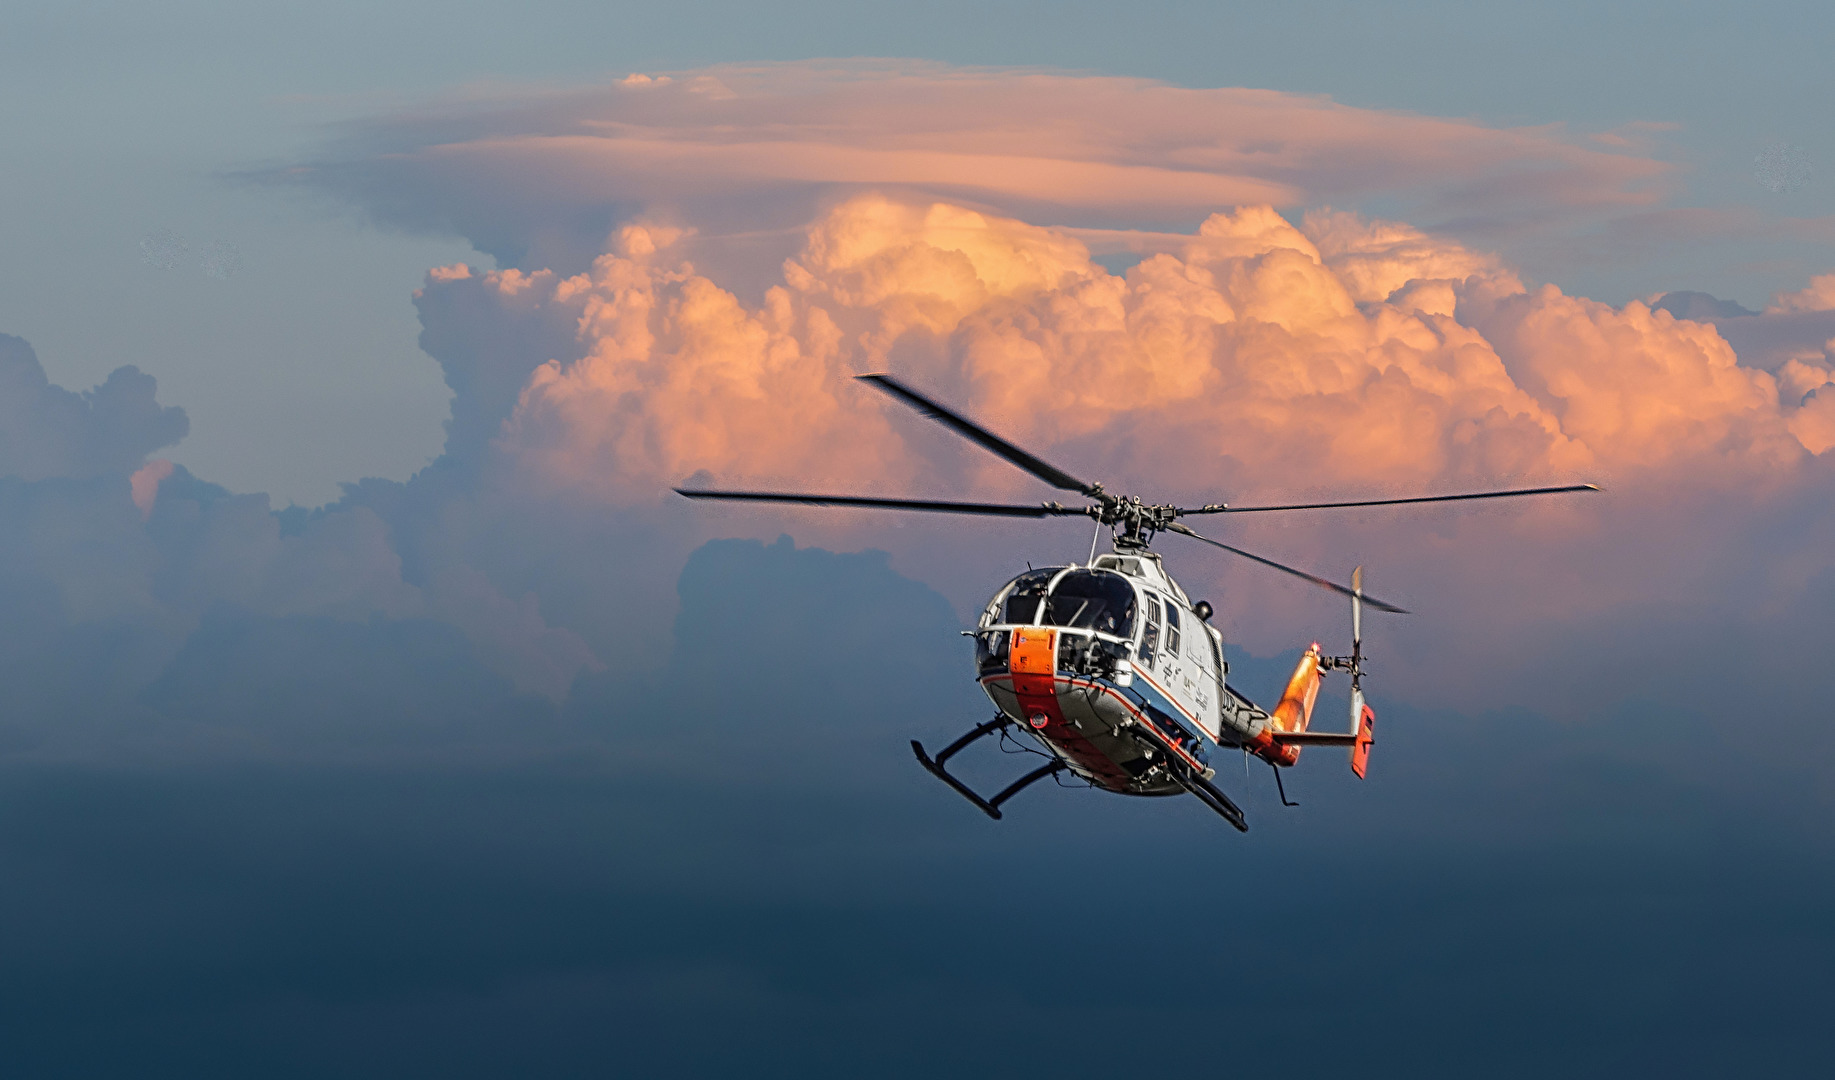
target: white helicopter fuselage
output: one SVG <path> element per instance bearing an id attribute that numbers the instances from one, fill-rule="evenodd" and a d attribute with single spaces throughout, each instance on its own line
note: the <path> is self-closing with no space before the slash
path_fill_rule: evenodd
<path id="1" fill-rule="evenodd" d="M 1209 605 L 1194 605 L 1152 552 L 1103 554 L 1089 564 L 1035 569 L 1007 584 L 988 604 L 975 631 L 978 680 L 999 709 L 1083 779 L 1117 794 L 1172 795 L 1187 791 L 1175 771 L 1211 776 L 1206 744 L 1246 749 L 1287 765 L 1298 753 L 1273 741 L 1277 720 L 1229 688 L 1222 635 L 1208 623 Z"/>

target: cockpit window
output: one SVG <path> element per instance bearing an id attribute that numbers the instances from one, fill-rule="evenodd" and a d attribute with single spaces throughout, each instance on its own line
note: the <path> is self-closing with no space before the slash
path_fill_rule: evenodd
<path id="1" fill-rule="evenodd" d="M 1043 568 L 1023 574 L 1011 584 L 1005 598 L 1002 622 L 1009 624 L 1036 625 L 1040 623 L 1040 606 L 1045 597 L 1050 581 L 1063 568 Z"/>
<path id="2" fill-rule="evenodd" d="M 1082 628 L 1122 637 L 1131 636 L 1135 605 L 1135 591 L 1130 583 L 1117 574 L 1086 570 L 1073 570 L 1063 576 L 1052 590 L 1044 617 L 1045 625 Z"/>

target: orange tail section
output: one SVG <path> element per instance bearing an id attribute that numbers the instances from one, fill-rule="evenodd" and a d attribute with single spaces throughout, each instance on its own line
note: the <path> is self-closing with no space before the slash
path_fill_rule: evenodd
<path id="1" fill-rule="evenodd" d="M 1374 742 L 1373 732 L 1375 716 L 1373 710 L 1363 700 L 1360 690 L 1354 693 L 1353 707 L 1354 721 L 1356 725 L 1356 735 L 1351 749 L 1350 760 L 1352 772 L 1361 780 L 1365 777 L 1370 749 Z"/>
<path id="2" fill-rule="evenodd" d="M 1252 752 L 1277 765 L 1292 765 L 1297 762 L 1300 750 L 1298 745 L 1280 743 L 1278 736 L 1305 732 L 1309 724 L 1322 677 L 1321 647 L 1315 642 L 1301 657 L 1288 682 L 1280 702 L 1270 715 L 1267 728 L 1249 748 Z"/>
<path id="3" fill-rule="evenodd" d="M 1301 657 L 1288 682 L 1282 697 L 1270 717 L 1270 727 L 1279 732 L 1302 732 L 1307 729 L 1322 679 L 1320 646 L 1315 642 Z"/>

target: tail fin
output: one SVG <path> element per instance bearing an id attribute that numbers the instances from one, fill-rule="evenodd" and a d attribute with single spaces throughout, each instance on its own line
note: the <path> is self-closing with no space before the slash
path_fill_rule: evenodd
<path id="1" fill-rule="evenodd" d="M 1355 737 L 1350 750 L 1350 767 L 1359 780 L 1365 777 L 1370 749 L 1374 741 L 1373 731 L 1375 715 L 1373 709 L 1365 702 L 1361 688 L 1354 688 L 1351 697 L 1351 722 Z"/>

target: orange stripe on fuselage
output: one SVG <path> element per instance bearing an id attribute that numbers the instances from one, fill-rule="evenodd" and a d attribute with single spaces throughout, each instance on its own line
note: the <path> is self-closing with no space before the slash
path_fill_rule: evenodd
<path id="1" fill-rule="evenodd" d="M 1047 716 L 1056 718 L 1070 736 L 1087 745 L 1081 734 L 1064 722 L 1057 703 L 1055 681 L 1056 629 L 1032 627 L 1016 629 L 1012 633 L 1009 663 L 1016 695 L 1020 696 L 1029 718 L 1035 711 L 1025 704 L 1027 691 L 1050 698 L 1049 708 L 1040 708 Z M 1142 668 L 1135 671 L 1178 712 L 1201 731 L 1205 728 L 1200 720 L 1171 693 Z M 1131 715 L 1158 731 L 1160 727 L 1115 689 L 1088 681 L 1089 686 L 1100 688 L 1129 711 Z M 1162 740 L 1192 767 L 1202 774 L 1207 767 L 1179 745 L 1168 732 L 1161 731 Z M 1088 748 L 1103 761 L 1113 765 L 1109 758 L 1092 745 Z M 1075 685 L 1076 681 L 1067 677 L 1066 681 Z"/>
<path id="2" fill-rule="evenodd" d="M 1126 790 L 1130 776 L 1091 743 L 1065 718 L 1057 698 L 1055 666 L 1057 631 L 1049 628 L 1026 627 L 1013 630 L 1009 654 L 1010 680 L 1026 723 L 1091 773 L 1107 788 Z M 1031 723 L 1034 716 L 1043 716 L 1046 722 L 1041 726 Z"/>
<path id="3" fill-rule="evenodd" d="M 1030 727 L 1030 717 L 1043 714 L 1047 723 L 1037 730 L 1113 790 L 1125 790 L 1134 778 L 1090 742 L 1064 718 L 1057 696 L 1057 682 L 1087 686 L 1113 697 L 1136 720 L 1159 732 L 1163 741 L 1196 772 L 1205 773 L 1207 768 L 1116 689 L 1091 681 L 1083 682 L 1055 673 L 1056 631 L 1045 628 L 1023 628 L 1012 631 L 1008 675 L 987 676 L 982 683 L 1009 681 Z M 1147 679 L 1169 702 L 1195 724 L 1198 720 L 1153 680 Z"/>

